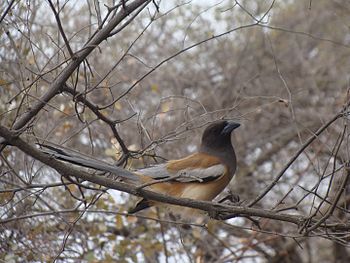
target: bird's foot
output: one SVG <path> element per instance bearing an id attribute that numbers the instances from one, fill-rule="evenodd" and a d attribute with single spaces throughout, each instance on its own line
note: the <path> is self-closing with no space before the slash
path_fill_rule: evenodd
<path id="1" fill-rule="evenodd" d="M 218 203 L 222 203 L 226 201 L 228 201 L 232 203 L 236 204 L 240 202 L 240 198 L 238 194 L 232 193 L 230 190 L 229 193 L 224 197 L 220 200 L 219 199 Z"/>
<path id="2" fill-rule="evenodd" d="M 236 216 L 235 214 L 232 214 L 232 212 L 218 211 L 213 209 L 213 210 L 208 211 L 208 214 L 210 218 L 217 220 L 226 220 L 230 218 L 232 218 Z"/>

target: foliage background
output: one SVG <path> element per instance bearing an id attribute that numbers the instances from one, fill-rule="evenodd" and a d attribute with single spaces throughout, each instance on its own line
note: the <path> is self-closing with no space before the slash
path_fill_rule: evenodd
<path id="1" fill-rule="evenodd" d="M 0 125 L 20 131 L 22 139 L 31 144 L 49 141 L 130 169 L 135 169 L 166 160 L 179 158 L 195 151 L 203 128 L 209 122 L 221 118 L 239 120 L 242 124 L 233 137 L 239 163 L 236 175 L 229 188 L 240 196 L 243 207 L 256 198 L 276 177 L 294 155 L 318 129 L 347 107 L 349 100 L 350 4 L 347 0 L 255 1 L 248 0 L 236 1 L 146 2 L 118 24 L 112 35 L 100 43 L 76 68 L 52 98 L 20 128 L 15 125 L 53 86 L 70 63 L 74 63 L 79 50 L 114 17 L 124 9 L 114 1 L 33 1 L 2 1 L 0 5 L 2 20 L 0 26 Z M 63 177 L 48 166 L 16 148 L 8 146 L 2 149 L 0 163 L 0 259 L 6 262 L 33 262 L 42 261 L 77 262 L 345 262 L 349 258 L 348 243 L 349 227 L 342 230 L 317 228 L 305 234 L 303 227 L 260 217 L 260 229 L 246 217 L 239 217 L 224 221 L 211 220 L 205 226 L 195 222 L 189 227 L 169 219 L 163 209 L 152 209 L 134 216 L 125 216 L 125 212 L 137 199 L 125 193 L 109 191 L 95 184 L 83 183 L 88 189 Z M 348 218 L 347 164 L 349 160 L 348 119 L 346 115 L 338 118 L 300 153 L 272 190 L 254 208 L 321 219 L 332 206 L 335 210 L 325 218 L 330 223 L 346 223 Z M 111 6 L 111 14 L 103 25 L 103 20 Z M 55 17 L 52 7 L 59 12 L 59 22 Z M 65 34 L 65 42 L 59 23 Z M 127 5 L 138 1 L 127 1 Z"/>

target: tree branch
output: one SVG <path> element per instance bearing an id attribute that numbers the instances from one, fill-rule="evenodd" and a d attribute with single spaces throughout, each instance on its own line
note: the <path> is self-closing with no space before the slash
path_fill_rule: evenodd
<path id="1" fill-rule="evenodd" d="M 110 20 L 108 24 L 97 33 L 91 40 L 87 42 L 81 50 L 75 53 L 75 59 L 71 60 L 69 64 L 67 65 L 53 82 L 49 90 L 42 96 L 38 99 L 37 103 L 30 108 L 15 122 L 12 128 L 14 130 L 18 130 L 22 128 L 44 107 L 54 96 L 58 94 L 63 85 L 80 64 L 101 42 L 109 37 L 111 31 L 127 17 L 131 13 L 148 1 L 149 0 L 135 0 L 124 8 L 119 11 L 117 15 Z M 3 150 L 4 146 L 0 147 L 0 151 Z M 3 144 L 4 141 L 0 140 L 0 144 Z"/>
<path id="2" fill-rule="evenodd" d="M 141 189 L 137 186 L 122 182 L 120 182 L 101 176 L 95 174 L 91 174 L 85 171 L 74 168 L 72 166 L 59 161 L 44 153 L 27 143 L 20 138 L 18 133 L 13 132 L 2 126 L 0 126 L 0 136 L 4 138 L 7 143 L 16 147 L 28 155 L 55 169 L 59 173 L 64 176 L 73 176 L 80 179 L 94 183 L 113 189 L 128 193 L 133 195 L 140 196 L 147 199 L 174 205 L 184 206 L 201 210 L 206 211 L 210 214 L 216 214 L 220 220 L 220 215 L 230 215 L 225 217 L 227 219 L 242 216 L 253 216 L 287 222 L 294 224 L 298 226 L 309 219 L 304 216 L 287 214 L 261 209 L 228 205 L 205 201 L 201 201 L 183 198 L 176 198 L 150 191 L 145 189 Z M 318 227 L 323 228 L 328 228 L 334 230 L 350 230 L 350 224 L 344 223 L 327 223 L 325 222 Z M 311 224 L 317 223 L 317 220 L 313 220 L 308 223 Z M 121 172 L 126 170 L 120 168 Z"/>
<path id="3" fill-rule="evenodd" d="M 62 25 L 61 21 L 59 17 L 59 13 L 56 10 L 51 0 L 48 0 L 50 6 L 53 12 L 54 13 L 58 28 L 64 41 L 69 53 L 71 57 L 71 59 L 74 59 L 74 53 L 71 48 L 68 40 L 65 33 L 63 28 Z"/>
<path id="4" fill-rule="evenodd" d="M 16 0 L 12 0 L 4 12 L 0 19 L 0 24 L 9 12 L 11 8 L 15 1 Z"/>
<path id="5" fill-rule="evenodd" d="M 251 207 L 260 201 L 277 183 L 288 169 L 307 147 L 325 130 L 334 122 L 341 117 L 345 115 L 343 111 L 339 113 L 338 113 L 330 120 L 326 123 L 313 134 L 292 157 L 289 161 L 282 169 L 271 183 L 269 186 L 267 186 L 265 190 L 251 202 L 247 206 Z"/>

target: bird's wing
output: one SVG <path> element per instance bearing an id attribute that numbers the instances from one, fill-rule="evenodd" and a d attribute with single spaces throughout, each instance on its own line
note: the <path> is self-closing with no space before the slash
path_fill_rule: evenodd
<path id="1" fill-rule="evenodd" d="M 213 158 L 204 162 L 205 159 L 201 159 L 198 157 L 207 158 L 207 156 L 197 156 L 200 154 L 195 154 L 183 159 L 173 161 L 139 170 L 136 172 L 138 173 L 157 180 L 169 179 L 169 181 L 184 182 L 207 182 L 215 180 L 219 178 L 224 175 L 227 170 L 227 168 L 217 160 L 213 160 Z"/>

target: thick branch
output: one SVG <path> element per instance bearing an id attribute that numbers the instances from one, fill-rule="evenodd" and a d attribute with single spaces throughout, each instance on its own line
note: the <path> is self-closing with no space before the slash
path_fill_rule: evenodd
<path id="1" fill-rule="evenodd" d="M 54 96 L 59 92 L 63 85 L 80 64 L 102 41 L 107 39 L 114 28 L 123 21 L 124 18 L 144 4 L 147 0 L 135 0 L 127 6 L 119 11 L 119 13 L 109 21 L 109 23 L 103 28 L 87 43 L 84 46 L 80 51 L 75 54 L 74 59 L 70 61 L 70 62 L 53 82 L 49 90 L 43 96 L 39 98 L 36 104 L 35 104 L 18 119 L 11 129 L 18 130 L 24 127 Z M 0 144 L 4 143 L 0 139 Z"/>
<path id="2" fill-rule="evenodd" d="M 4 127 L 0 126 L 0 136 L 4 138 L 7 143 L 16 147 L 25 153 L 34 158 L 51 167 L 62 175 L 72 176 L 113 189 L 117 190 L 156 201 L 176 205 L 189 207 L 206 211 L 211 214 L 219 214 L 231 215 L 226 217 L 227 219 L 239 216 L 253 216 L 293 223 L 298 226 L 308 219 L 304 216 L 285 214 L 267 210 L 247 207 L 243 207 L 196 200 L 181 198 L 176 198 L 164 195 L 147 190 L 141 189 L 137 186 L 117 181 L 101 176 L 95 174 L 91 174 L 85 171 L 74 168 L 53 158 L 27 143 L 17 136 L 18 135 Z M 321 228 L 331 228 L 332 230 L 345 229 L 350 229 L 350 224 L 327 224 L 325 223 L 320 225 Z M 313 221 L 309 223 L 314 223 L 317 221 Z"/>

